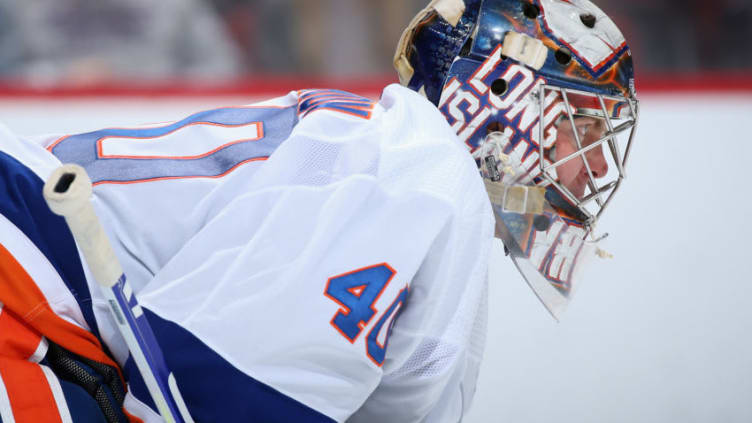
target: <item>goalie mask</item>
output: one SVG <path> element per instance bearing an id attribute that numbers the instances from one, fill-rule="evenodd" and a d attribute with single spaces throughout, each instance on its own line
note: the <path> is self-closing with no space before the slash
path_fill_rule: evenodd
<path id="1" fill-rule="evenodd" d="M 588 259 L 601 251 L 596 247 L 595 224 L 621 184 L 637 121 L 638 103 L 635 96 L 631 54 L 621 33 L 607 16 L 589 0 L 434 0 L 412 20 L 402 37 L 394 59 L 402 84 L 422 93 L 439 108 L 461 140 L 465 142 L 479 165 L 496 216 L 496 236 L 502 240 L 518 269 L 550 312 L 558 318 L 570 299 L 581 271 Z"/>

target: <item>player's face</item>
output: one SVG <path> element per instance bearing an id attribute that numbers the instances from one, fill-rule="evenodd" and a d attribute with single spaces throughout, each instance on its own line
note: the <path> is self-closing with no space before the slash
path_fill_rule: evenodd
<path id="1" fill-rule="evenodd" d="M 583 148 L 594 143 L 603 137 L 606 131 L 603 120 L 591 117 L 577 117 L 574 127 L 569 119 L 563 119 L 558 128 L 555 152 L 555 161 L 560 161 L 578 150 L 574 132 L 577 131 Z M 588 173 L 581 155 L 570 160 L 556 167 L 560 183 L 565 187 L 578 199 L 582 199 L 588 182 Z M 603 154 L 602 144 L 584 154 L 595 179 L 604 177 L 608 171 L 608 165 Z"/>

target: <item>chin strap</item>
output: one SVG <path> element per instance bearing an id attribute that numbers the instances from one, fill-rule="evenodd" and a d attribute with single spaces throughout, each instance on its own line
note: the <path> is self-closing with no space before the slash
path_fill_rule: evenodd
<path id="1" fill-rule="evenodd" d="M 604 250 L 597 246 L 598 243 L 610 235 L 608 233 L 604 233 L 596 238 L 593 234 L 595 230 L 595 226 L 590 230 L 591 243 L 596 246 L 595 249 L 594 254 L 601 259 L 613 259 L 614 255 L 605 250 Z"/>
<path id="2" fill-rule="evenodd" d="M 543 209 L 545 201 L 545 188 L 536 186 L 514 185 L 507 185 L 500 182 L 496 182 L 483 178 L 485 186 L 491 202 L 500 206 L 504 212 L 511 212 L 519 214 L 531 214 L 538 215 L 543 214 Z"/>
<path id="3" fill-rule="evenodd" d="M 595 253 L 599 258 L 604 259 L 612 259 L 614 258 L 613 254 L 610 253 L 602 249 L 598 248 L 597 247 Z"/>

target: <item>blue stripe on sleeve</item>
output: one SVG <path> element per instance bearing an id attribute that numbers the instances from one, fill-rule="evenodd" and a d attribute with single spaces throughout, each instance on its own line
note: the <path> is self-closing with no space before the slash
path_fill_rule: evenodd
<path id="1" fill-rule="evenodd" d="M 144 311 L 163 350 L 167 364 L 173 373 L 193 419 L 200 422 L 222 422 L 239 421 L 273 423 L 332 423 L 334 420 L 258 381 L 234 367 L 187 330 L 176 324 L 161 318 L 144 307 Z M 140 400 L 152 407 L 155 407 L 140 376 L 137 371 L 132 359 L 128 359 L 125 369 L 132 393 Z"/>

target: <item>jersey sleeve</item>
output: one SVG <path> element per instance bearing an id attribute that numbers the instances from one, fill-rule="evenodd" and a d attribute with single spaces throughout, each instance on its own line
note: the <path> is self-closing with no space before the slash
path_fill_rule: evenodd
<path id="1" fill-rule="evenodd" d="M 468 410 L 474 395 L 485 338 L 487 310 L 486 262 L 477 258 L 486 255 L 488 246 L 481 242 L 463 245 L 461 241 L 480 241 L 483 237 L 478 237 L 485 228 L 480 228 L 473 233 L 469 231 L 448 235 L 448 244 L 436 246 L 413 281 L 413 292 L 408 306 L 395 324 L 390 340 L 389 361 L 380 384 L 349 422 L 405 421 L 446 422 L 459 421 Z"/>
<path id="2" fill-rule="evenodd" d="M 487 267 L 493 232 L 493 220 L 490 214 L 487 198 L 475 166 L 469 155 L 464 151 L 466 160 L 452 161 L 453 154 L 446 154 L 434 161 L 430 177 L 441 189 L 442 195 L 453 204 L 452 216 L 434 240 L 411 284 L 411 293 L 408 304 L 393 327 L 383 376 L 378 386 L 349 422 L 378 422 L 383 421 L 406 422 L 446 422 L 459 421 L 469 408 L 474 394 L 485 338 L 487 311 Z M 429 135 L 452 140 L 457 149 L 465 149 L 441 116 L 427 109 L 420 117 L 426 124 L 438 129 Z M 424 99 L 414 99 L 415 104 Z M 412 108 L 422 109 L 418 104 Z"/>
<path id="3" fill-rule="evenodd" d="M 155 313 L 155 330 L 165 339 L 185 332 L 218 353 L 199 367 L 213 367 L 213 372 L 224 376 L 215 381 L 200 381 L 228 397 L 228 387 L 241 392 L 258 382 L 277 393 L 268 400 L 280 421 L 303 421 L 280 415 L 302 405 L 335 421 L 345 421 L 366 399 L 382 379 L 391 323 L 413 291 L 412 282 L 432 245 L 454 214 L 453 205 L 430 188 L 442 184 L 419 174 L 429 165 L 409 158 L 441 154 L 448 146 L 419 143 L 412 133 L 400 133 L 390 114 L 375 107 L 370 119 L 351 114 L 361 110 L 339 105 L 340 92 L 302 93 L 304 116 L 286 141 L 235 192 L 233 200 L 199 230 L 154 277 L 140 294 L 142 304 Z M 172 367 L 179 381 L 189 366 L 178 364 Z M 214 395 L 212 402 L 222 401 L 222 409 L 235 407 Z M 198 392 L 200 387 L 193 383 L 181 391 Z M 320 98 L 333 98 L 335 103 L 323 103 Z M 228 363 L 243 374 L 232 372 Z"/>
<path id="4" fill-rule="evenodd" d="M 63 161 L 74 161 L 85 167 L 94 182 L 94 205 L 154 331 L 193 417 L 198 421 L 235 420 L 246 417 L 268 422 L 419 421 L 437 421 L 464 413 L 472 396 L 484 338 L 486 265 L 492 233 L 490 207 L 474 161 L 443 118 L 428 101 L 403 87 L 389 86 L 378 102 L 335 90 L 302 90 L 276 102 L 199 112 L 183 120 L 156 127 L 116 128 L 61 138 L 44 146 Z M 104 328 L 114 328 L 101 296 L 91 299 Z M 134 396 L 148 402 L 148 393 L 132 382 Z M 125 374 L 136 374 L 131 363 L 124 363 Z M 123 347 L 108 343 L 116 358 Z"/>

